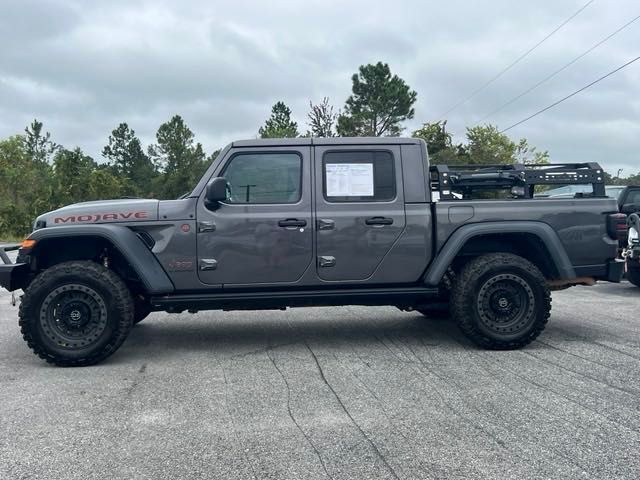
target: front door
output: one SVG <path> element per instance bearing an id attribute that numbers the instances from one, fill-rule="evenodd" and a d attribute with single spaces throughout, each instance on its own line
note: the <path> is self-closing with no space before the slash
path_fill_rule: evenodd
<path id="1" fill-rule="evenodd" d="M 201 281 L 208 284 L 242 285 L 294 283 L 300 279 L 312 261 L 313 235 L 311 198 L 310 146 L 278 147 L 267 151 L 238 148 L 230 150 L 215 175 L 226 177 L 230 187 L 227 200 L 216 206 L 207 206 L 203 194 L 199 200 L 197 212 L 198 240 L 198 270 Z"/>
<path id="2" fill-rule="evenodd" d="M 366 281 L 376 270 L 405 228 L 405 215 L 401 168 L 400 149 L 398 145 L 386 146 L 382 145 L 378 147 L 348 146 L 331 146 L 315 147 L 315 191 L 317 242 L 317 273 L 321 281 Z"/>

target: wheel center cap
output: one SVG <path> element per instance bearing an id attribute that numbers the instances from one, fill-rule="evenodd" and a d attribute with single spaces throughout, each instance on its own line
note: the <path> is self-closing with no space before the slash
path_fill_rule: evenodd
<path id="1" fill-rule="evenodd" d="M 509 302 L 507 298 L 503 297 L 501 297 L 498 302 L 499 307 L 502 308 L 506 308 L 509 306 Z"/>
<path id="2" fill-rule="evenodd" d="M 61 313 L 61 319 L 68 328 L 76 329 L 83 328 L 92 318 L 91 312 L 88 306 L 78 302 L 74 302 L 64 307 Z"/>

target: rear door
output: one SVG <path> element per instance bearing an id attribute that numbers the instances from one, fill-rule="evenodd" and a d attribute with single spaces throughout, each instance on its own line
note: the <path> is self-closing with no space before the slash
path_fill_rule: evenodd
<path id="1" fill-rule="evenodd" d="M 405 217 L 400 150 L 399 145 L 373 147 L 355 146 L 315 146 L 315 213 L 317 253 L 316 264 L 318 276 L 322 281 L 365 281 L 371 276 L 402 233 L 405 227 Z"/>
<path id="2" fill-rule="evenodd" d="M 232 286 L 264 284 L 269 285 L 298 282 L 313 261 L 313 228 L 311 216 L 311 146 L 297 146 L 262 149 L 232 149 L 224 160 L 216 175 L 225 177 L 230 187 L 227 200 L 217 205 L 207 205 L 203 195 L 199 198 L 197 210 L 198 230 L 197 243 L 200 280 L 205 284 Z"/>

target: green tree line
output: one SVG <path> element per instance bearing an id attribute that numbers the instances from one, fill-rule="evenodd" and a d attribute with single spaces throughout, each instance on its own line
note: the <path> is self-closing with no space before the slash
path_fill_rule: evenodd
<path id="1" fill-rule="evenodd" d="M 175 198 L 191 190 L 206 169 L 211 157 L 206 156 L 201 144 L 195 141 L 194 135 L 180 116 L 176 115 L 158 128 L 155 143 L 144 149 L 134 130 L 125 123 L 119 124 L 110 134 L 102 151 L 105 161 L 99 162 L 83 152 L 80 146 L 70 149 L 53 142 L 50 133 L 44 131 L 42 122 L 35 120 L 21 133 L 0 141 L 0 238 L 18 237 L 30 232 L 34 218 L 41 213 L 73 203 L 92 200 L 135 197 Z"/>
<path id="2" fill-rule="evenodd" d="M 0 238 L 19 237 L 30 232 L 34 218 L 41 213 L 75 202 L 128 197 L 176 198 L 193 188 L 219 150 L 207 156 L 202 146 L 180 116 L 176 115 L 158 127 L 154 143 L 145 148 L 128 123 L 121 123 L 109 134 L 101 153 L 103 158 L 100 163 L 77 147 L 70 149 L 56 143 L 38 120 L 34 120 L 23 132 L 0 141 Z M 417 94 L 403 79 L 392 73 L 387 63 L 361 65 L 351 78 L 352 91 L 341 110 L 333 107 L 326 96 L 317 104 L 310 101 L 307 116 L 308 129 L 301 133 L 290 109 L 282 100 L 274 104 L 270 115 L 256 133 L 262 138 L 357 136 L 398 136 L 404 132 L 403 123 L 414 118 Z M 549 154 L 530 145 L 526 139 L 512 140 L 493 125 L 484 125 L 467 128 L 464 142 L 455 143 L 445 120 L 425 124 L 409 134 L 426 140 L 432 164 L 499 164 L 519 162 L 548 162 Z M 625 179 L 608 177 L 611 183 L 622 183 Z M 636 175 L 627 181 L 640 181 Z"/>

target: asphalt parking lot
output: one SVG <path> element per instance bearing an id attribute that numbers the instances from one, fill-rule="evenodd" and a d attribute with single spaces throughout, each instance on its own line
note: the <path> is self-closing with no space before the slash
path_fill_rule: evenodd
<path id="1" fill-rule="evenodd" d="M 279 479 L 560 478 L 640 478 L 640 290 L 627 283 L 576 288 L 554 293 L 552 320 L 538 342 L 521 351 L 497 352 L 478 350 L 463 338 L 452 324 L 389 308 L 343 307 L 261 312 L 206 312 L 195 315 L 154 314 L 135 328 L 125 345 L 111 358 L 95 367 L 66 369 L 49 366 L 29 352 L 18 331 L 16 306 L 11 308 L 7 291 L 0 292 L 0 479 L 166 478 Z"/>

